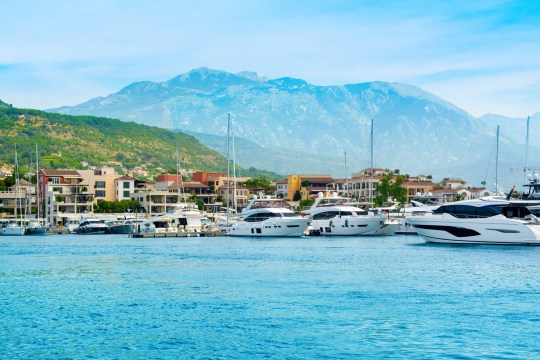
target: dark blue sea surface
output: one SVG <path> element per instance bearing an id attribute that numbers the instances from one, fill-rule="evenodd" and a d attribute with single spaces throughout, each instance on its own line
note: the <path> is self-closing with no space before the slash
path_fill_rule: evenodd
<path id="1" fill-rule="evenodd" d="M 0 237 L 0 359 L 59 359 L 131 359 L 222 358 L 237 359 L 269 358 L 290 359 L 325 358 L 482 359 L 527 359 L 540 357 L 540 247 L 466 246 L 428 245 L 416 236 L 274 238 L 268 239 L 213 237 L 150 239 L 135 239 L 120 235 L 58 235 L 42 237 Z"/>

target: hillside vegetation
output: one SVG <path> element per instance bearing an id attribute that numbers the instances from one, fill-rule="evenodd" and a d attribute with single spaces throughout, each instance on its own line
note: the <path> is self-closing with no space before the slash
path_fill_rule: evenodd
<path id="1" fill-rule="evenodd" d="M 199 143 L 194 137 L 181 133 L 169 131 L 161 128 L 153 127 L 101 117 L 64 115 L 29 109 L 19 109 L 0 101 L 0 164 L 13 164 L 15 144 L 17 146 L 19 165 L 23 167 L 28 166 L 32 159 L 35 164 L 35 146 L 38 144 L 41 168 L 58 169 L 72 168 L 83 169 L 82 161 L 92 166 L 100 166 L 107 162 L 121 162 L 124 168 L 131 169 L 142 165 L 153 174 L 176 168 L 175 154 L 177 145 L 181 168 L 206 171 L 226 171 L 227 163 L 223 156 Z M 250 169 L 255 176 L 259 174 L 256 169 Z"/>

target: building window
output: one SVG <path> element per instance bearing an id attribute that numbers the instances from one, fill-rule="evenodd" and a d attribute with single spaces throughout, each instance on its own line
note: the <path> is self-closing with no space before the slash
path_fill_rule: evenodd
<path id="1" fill-rule="evenodd" d="M 96 181 L 94 187 L 94 188 L 99 189 L 97 188 L 101 189 L 104 189 L 106 187 L 105 182 L 106 181 Z"/>
<path id="2" fill-rule="evenodd" d="M 95 192 L 95 196 L 98 197 L 105 197 L 106 195 L 106 194 L 105 190 L 96 190 Z"/>
<path id="3" fill-rule="evenodd" d="M 125 189 L 129 189 L 130 187 L 130 183 L 128 182 L 123 182 L 123 188 Z"/>
<path id="4" fill-rule="evenodd" d="M 56 184 L 60 184 L 60 178 L 56 177 L 52 177 L 51 179 L 50 177 L 51 183 Z"/>
<path id="5" fill-rule="evenodd" d="M 130 192 L 128 191 L 123 191 L 123 197 L 125 198 L 129 198 L 130 194 Z"/>

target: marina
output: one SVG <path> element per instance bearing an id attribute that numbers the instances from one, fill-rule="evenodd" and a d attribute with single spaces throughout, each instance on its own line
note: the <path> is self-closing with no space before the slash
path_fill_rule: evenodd
<path id="1" fill-rule="evenodd" d="M 126 235 L 54 235 L 43 237 L 0 237 L 0 313 L 1 321 L 0 354 L 1 358 L 244 358 L 418 358 L 492 358 L 515 359 L 535 358 L 540 351 L 538 323 L 540 316 L 540 282 L 536 271 L 540 247 L 427 245 L 419 236 L 358 237 L 245 238 L 241 237 L 131 238 Z"/>

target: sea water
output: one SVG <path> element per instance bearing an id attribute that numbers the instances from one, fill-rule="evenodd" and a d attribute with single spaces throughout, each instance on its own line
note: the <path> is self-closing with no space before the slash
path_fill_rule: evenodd
<path id="1" fill-rule="evenodd" d="M 482 359 L 522 359 L 540 357 L 540 248 L 528 247 L 429 245 L 416 236 L 365 237 L 245 238 L 211 237 L 136 239 L 120 235 L 59 235 L 40 237 L 0 237 L 0 359 L 74 359 L 87 358 L 110 359 L 251 359 L 258 358 L 297 359 L 327 358 Z"/>

